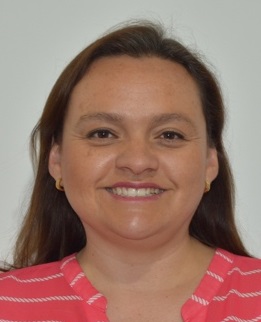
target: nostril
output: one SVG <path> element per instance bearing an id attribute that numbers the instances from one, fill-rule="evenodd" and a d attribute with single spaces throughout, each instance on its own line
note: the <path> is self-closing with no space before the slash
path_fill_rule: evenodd
<path id="1" fill-rule="evenodd" d="M 132 173 L 137 175 L 144 172 L 150 172 L 155 171 L 158 167 L 158 159 L 156 155 L 150 149 L 143 147 L 138 147 L 137 144 L 134 148 L 129 146 L 117 156 L 116 163 L 116 167 L 120 169 L 127 169 L 132 172 Z"/>

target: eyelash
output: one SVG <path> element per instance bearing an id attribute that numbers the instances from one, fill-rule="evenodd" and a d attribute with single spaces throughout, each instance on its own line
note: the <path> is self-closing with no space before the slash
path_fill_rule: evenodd
<path id="1" fill-rule="evenodd" d="M 116 137 L 110 130 L 106 129 L 96 129 L 98 130 L 94 130 L 90 132 L 87 136 L 87 138 L 92 139 L 109 139 L 113 137 Z"/>
<path id="2" fill-rule="evenodd" d="M 159 137 L 164 140 L 171 141 L 169 142 L 176 140 L 185 140 L 185 139 L 184 135 L 181 134 L 177 132 L 169 130 L 170 131 L 164 131 Z"/>
<path id="3" fill-rule="evenodd" d="M 91 140 L 98 140 L 97 143 L 103 144 L 107 144 L 112 141 L 109 140 L 117 139 L 119 137 L 110 130 L 105 128 L 100 128 L 102 129 L 96 129 L 88 133 L 86 137 Z M 161 144 L 171 145 L 186 140 L 184 136 L 180 133 L 172 130 L 166 130 L 168 131 L 161 132 L 158 137 L 155 138 L 160 140 Z"/>

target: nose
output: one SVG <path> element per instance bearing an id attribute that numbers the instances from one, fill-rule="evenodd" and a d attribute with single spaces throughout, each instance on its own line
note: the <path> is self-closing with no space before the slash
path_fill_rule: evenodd
<path id="1" fill-rule="evenodd" d="M 116 167 L 129 173 L 133 175 L 151 174 L 157 170 L 159 165 L 158 158 L 156 153 L 150 145 L 149 142 L 146 142 L 140 139 L 129 141 L 122 147 L 122 149 L 118 155 L 116 161 Z"/>

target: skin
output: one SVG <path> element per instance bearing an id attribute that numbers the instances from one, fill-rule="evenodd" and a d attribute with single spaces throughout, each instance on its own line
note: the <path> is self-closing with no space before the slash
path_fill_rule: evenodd
<path id="1" fill-rule="evenodd" d="M 108 298 L 108 314 L 111 321 L 127 321 L 129 307 L 130 321 L 159 321 L 157 314 L 164 314 L 164 321 L 174 321 L 182 321 L 180 313 L 182 305 L 191 294 L 203 275 L 213 255 L 213 251 L 190 237 L 188 232 L 189 224 L 204 192 L 206 180 L 212 182 L 219 171 L 216 149 L 207 145 L 206 126 L 198 90 L 196 83 L 182 66 L 169 61 L 154 57 L 137 59 L 126 56 L 99 59 L 93 64 L 88 72 L 73 90 L 68 109 L 61 145 L 54 144 L 49 157 L 49 171 L 56 180 L 61 177 L 67 198 L 83 223 L 88 239 L 87 245 L 78 255 L 79 262 L 93 284 Z M 149 187 L 157 189 L 155 194 L 140 197 L 120 196 L 112 193 L 112 187 L 136 188 L 140 192 Z M 165 299 L 162 304 L 162 312 L 153 310 L 160 297 Z M 176 306 L 170 305 L 176 301 Z"/>

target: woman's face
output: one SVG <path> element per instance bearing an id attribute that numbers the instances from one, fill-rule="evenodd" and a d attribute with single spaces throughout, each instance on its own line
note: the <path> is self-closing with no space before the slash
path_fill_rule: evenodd
<path id="1" fill-rule="evenodd" d="M 146 58 L 133 58 L 126 56 L 103 58 L 95 62 L 87 73 L 74 89 L 72 93 L 64 126 L 64 131 L 61 146 L 54 145 L 50 153 L 49 168 L 51 175 L 56 179 L 61 176 L 67 198 L 84 225 L 86 232 L 119 241 L 119 239 L 138 240 L 156 238 L 181 238 L 188 235 L 189 224 L 204 192 L 206 180 L 210 182 L 216 177 L 218 170 L 216 150 L 207 146 L 206 126 L 202 110 L 198 89 L 194 81 L 183 67 L 170 61 L 154 57 Z"/>

